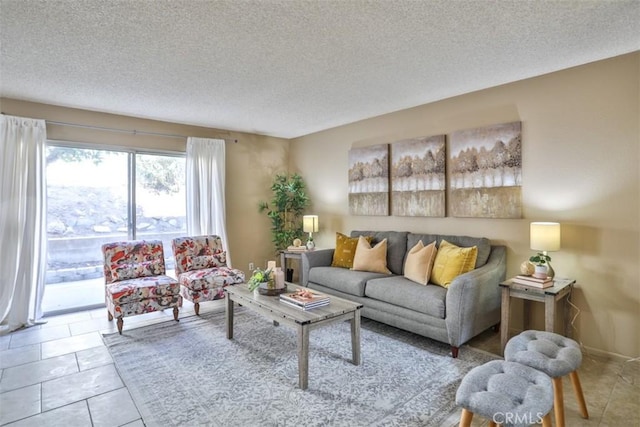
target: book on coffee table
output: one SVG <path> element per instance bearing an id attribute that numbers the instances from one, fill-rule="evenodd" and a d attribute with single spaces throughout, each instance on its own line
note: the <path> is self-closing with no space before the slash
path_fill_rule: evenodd
<path id="1" fill-rule="evenodd" d="M 307 289 L 298 289 L 298 291 L 280 294 L 280 299 L 281 301 L 300 308 L 311 308 L 329 304 L 330 298 L 328 295 Z"/>
<path id="2" fill-rule="evenodd" d="M 329 305 L 329 301 L 326 301 L 309 304 L 303 306 L 292 302 L 290 302 L 284 299 L 280 299 L 280 302 L 289 306 L 305 311 L 320 307 Z"/>

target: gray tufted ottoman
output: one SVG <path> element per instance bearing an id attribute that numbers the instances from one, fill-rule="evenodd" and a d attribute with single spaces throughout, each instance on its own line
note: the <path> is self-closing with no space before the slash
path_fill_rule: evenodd
<path id="1" fill-rule="evenodd" d="M 582 417 L 588 419 L 588 412 L 577 372 L 577 368 L 581 365 L 582 353 L 578 344 L 572 339 L 550 332 L 536 331 L 525 331 L 509 340 L 504 350 L 505 360 L 526 365 L 545 373 L 552 378 L 554 393 L 554 410 L 557 427 L 565 427 L 564 407 L 562 383 L 562 377 L 568 374 L 571 380 L 580 409 Z"/>
<path id="2" fill-rule="evenodd" d="M 490 419 L 489 426 L 500 424 L 506 427 L 526 426 L 541 422 L 546 427 L 551 427 L 551 419 L 550 412 L 553 405 L 553 392 L 551 380 L 546 374 L 529 367 L 516 363 L 499 360 L 495 360 L 474 368 L 463 378 L 456 394 L 456 404 L 463 408 L 459 426 L 464 427 L 470 426 L 474 413 Z"/>

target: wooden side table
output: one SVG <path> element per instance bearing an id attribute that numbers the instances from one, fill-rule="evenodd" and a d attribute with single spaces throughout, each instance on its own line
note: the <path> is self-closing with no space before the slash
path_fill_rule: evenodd
<path id="1" fill-rule="evenodd" d="M 511 297 L 523 299 L 524 330 L 528 329 L 530 313 L 530 301 L 534 301 L 543 302 L 545 306 L 545 330 L 549 332 L 554 332 L 556 309 L 556 302 L 570 297 L 574 285 L 576 281 L 573 279 L 566 279 L 554 279 L 554 286 L 542 289 L 513 283 L 510 279 L 500 283 L 502 294 L 501 321 L 501 348 L 503 352 L 508 340 L 510 316 L 511 312 L 510 301 Z M 564 302 L 564 333 L 566 337 L 571 337 L 571 330 L 570 307 L 566 300 Z"/>
<path id="2" fill-rule="evenodd" d="M 306 252 L 306 250 L 304 251 L 289 251 L 285 250 L 280 252 L 280 256 L 281 260 L 280 263 L 281 267 L 285 273 L 285 276 L 287 273 L 287 269 L 286 260 L 289 259 L 294 259 L 298 260 L 298 263 L 301 263 L 302 253 Z M 292 278 L 286 276 L 287 280 L 291 279 L 292 282 Z"/>

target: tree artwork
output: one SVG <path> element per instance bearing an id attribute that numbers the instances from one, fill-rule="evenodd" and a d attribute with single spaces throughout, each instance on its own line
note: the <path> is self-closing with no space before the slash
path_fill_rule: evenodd
<path id="1" fill-rule="evenodd" d="M 348 173 L 349 185 L 349 209 L 351 215 L 389 215 L 389 148 L 387 144 L 358 148 L 354 148 L 349 151 L 349 169 Z"/>
<path id="2" fill-rule="evenodd" d="M 419 216 L 444 217 L 446 212 L 445 198 L 446 182 L 445 165 L 446 161 L 445 150 L 445 135 L 422 137 L 394 142 L 391 146 L 392 154 L 391 177 L 391 210 L 393 215 L 402 216 Z"/>
<path id="3" fill-rule="evenodd" d="M 513 122 L 451 133 L 450 141 L 450 156 L 449 160 L 452 216 L 460 217 L 511 218 L 522 218 L 521 189 L 522 185 L 521 130 L 521 122 Z"/>

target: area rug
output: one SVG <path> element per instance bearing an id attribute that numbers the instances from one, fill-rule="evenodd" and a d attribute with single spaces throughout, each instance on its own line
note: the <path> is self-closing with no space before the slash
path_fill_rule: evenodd
<path id="1" fill-rule="evenodd" d="M 449 356 L 449 346 L 366 319 L 362 320 L 361 341 L 361 366 L 351 364 L 350 325 L 346 321 L 310 331 L 309 385 L 307 391 L 299 389 L 295 330 L 285 326 L 275 326 L 264 317 L 241 308 L 236 309 L 233 340 L 227 340 L 223 311 L 181 318 L 179 322 L 169 321 L 103 337 L 123 381 L 128 388 L 146 426 L 350 426 L 441 426 L 455 409 L 455 393 L 462 378 L 470 369 L 498 357 L 464 345 L 457 360 Z"/>

